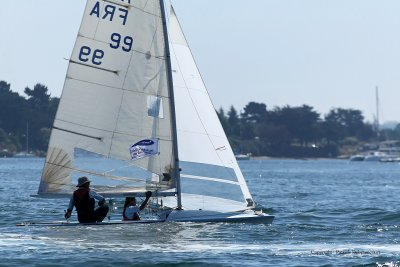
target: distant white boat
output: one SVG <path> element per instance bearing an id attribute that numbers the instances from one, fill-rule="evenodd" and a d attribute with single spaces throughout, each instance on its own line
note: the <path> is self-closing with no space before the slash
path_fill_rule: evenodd
<path id="1" fill-rule="evenodd" d="M 350 161 L 364 161 L 365 157 L 364 155 L 358 154 L 356 155 L 354 155 L 349 158 Z"/>
<path id="2" fill-rule="evenodd" d="M 235 156 L 236 160 L 250 160 L 251 156 L 251 154 L 249 153 L 247 154 L 236 154 Z"/>
<path id="3" fill-rule="evenodd" d="M 364 161 L 380 161 L 384 159 L 389 157 L 389 155 L 387 153 L 378 151 L 372 151 L 365 156 Z"/>
<path id="4" fill-rule="evenodd" d="M 36 157 L 36 155 L 32 153 L 29 152 L 29 124 L 27 121 L 26 128 L 26 150 L 15 154 L 14 153 L 13 157 L 18 158 L 29 158 Z"/>
<path id="5" fill-rule="evenodd" d="M 35 157 L 35 155 L 31 153 L 24 152 L 20 152 L 16 154 L 12 157 L 17 158 L 30 158 Z"/>
<path id="6" fill-rule="evenodd" d="M 400 162 L 400 157 L 398 156 L 394 156 L 392 157 L 388 157 L 380 160 L 380 162 L 389 163 L 396 163 Z"/>
<path id="7" fill-rule="evenodd" d="M 392 155 L 391 155 L 385 152 L 379 151 L 369 151 L 371 152 L 367 152 L 364 154 L 358 154 L 354 155 L 349 158 L 350 161 L 364 161 L 371 162 L 376 161 L 374 162 L 383 161 L 390 158 L 394 158 L 396 156 Z"/>

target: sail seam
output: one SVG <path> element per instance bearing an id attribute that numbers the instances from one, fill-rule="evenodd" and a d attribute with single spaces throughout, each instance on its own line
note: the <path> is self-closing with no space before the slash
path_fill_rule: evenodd
<path id="1" fill-rule="evenodd" d="M 46 161 L 46 165 L 47 164 L 54 166 L 61 167 L 74 171 L 92 175 L 104 177 L 109 178 L 113 180 L 124 181 L 128 181 L 133 182 L 131 181 L 140 182 L 146 182 L 146 179 L 135 178 L 119 176 L 112 175 L 108 175 L 106 174 L 93 171 L 85 170 L 79 168 L 75 168 L 62 165 Z M 69 185 L 71 184 L 56 183 L 52 183 L 51 184 L 65 185 Z"/>
<path id="2" fill-rule="evenodd" d="M 59 121 L 72 124 L 73 125 L 75 125 L 83 127 L 90 129 L 102 131 L 108 133 L 114 133 L 127 136 L 132 136 L 142 138 L 146 138 L 147 136 L 136 135 L 127 133 L 126 132 L 116 131 L 114 129 L 114 131 L 103 129 L 92 127 L 85 125 L 79 124 L 65 120 L 59 119 L 55 119 L 58 121 Z M 67 132 L 84 136 L 91 138 L 97 139 L 100 141 L 101 141 L 105 138 L 101 137 L 96 137 L 88 135 L 78 133 L 70 130 L 64 129 L 57 127 L 53 126 L 53 128 L 59 130 Z M 159 137 L 157 138 L 164 141 L 170 141 L 170 139 Z"/>
<path id="3" fill-rule="evenodd" d="M 184 132 L 189 133 L 202 135 L 206 136 L 210 136 L 220 138 L 224 138 L 224 136 L 217 135 L 211 134 L 204 132 L 198 132 L 186 130 L 179 129 L 180 132 Z M 215 150 L 221 150 L 221 147 L 225 147 L 227 146 L 223 146 L 216 148 L 214 146 Z"/>
<path id="4" fill-rule="evenodd" d="M 85 80 L 74 78 L 70 76 L 69 76 L 66 78 L 73 80 L 83 82 L 94 85 L 99 85 L 104 87 L 113 89 L 118 90 L 125 91 L 133 93 L 141 94 L 146 95 L 150 95 L 146 93 L 141 91 L 126 89 L 126 88 L 111 86 L 102 84 L 95 82 L 93 82 Z M 158 95 L 156 96 L 159 97 L 166 99 L 170 99 L 169 98 L 168 96 Z"/>
<path id="5" fill-rule="evenodd" d="M 104 0 L 102 1 L 117 5 L 128 8 L 129 9 L 130 7 L 134 7 L 129 4 L 125 4 L 119 3 L 109 0 Z"/>
<path id="6" fill-rule="evenodd" d="M 212 181 L 222 183 L 231 184 L 240 186 L 240 183 L 238 182 L 230 181 L 217 178 L 207 177 L 201 176 L 189 175 L 185 174 L 181 174 L 181 177 L 188 178 L 188 179 L 203 180 Z"/>
<path id="7" fill-rule="evenodd" d="M 141 8 L 134 5 L 128 4 L 124 4 L 115 2 L 111 0 L 102 0 L 103 2 L 107 2 L 113 4 L 124 7 L 128 9 L 132 8 L 131 7 L 138 10 L 143 12 L 144 13 L 157 17 L 161 17 L 157 14 L 155 14 L 145 10 Z M 146 5 L 147 7 L 147 2 Z"/>

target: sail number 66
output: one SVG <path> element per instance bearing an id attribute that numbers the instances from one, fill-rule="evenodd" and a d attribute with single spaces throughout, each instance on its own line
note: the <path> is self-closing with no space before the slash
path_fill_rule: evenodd
<path id="1" fill-rule="evenodd" d="M 103 59 L 104 55 L 104 51 L 103 51 L 99 49 L 95 49 L 92 53 L 92 49 L 90 47 L 86 46 L 82 46 L 80 50 L 79 56 L 79 60 L 85 62 L 91 60 L 91 62 L 95 65 L 101 65 L 102 63 L 101 59 Z"/>
<path id="2" fill-rule="evenodd" d="M 121 47 L 123 51 L 128 52 L 132 51 L 133 39 L 131 36 L 125 36 L 124 38 L 118 33 L 113 33 L 111 36 L 111 40 L 110 47 L 114 49 L 119 49 L 117 48 Z"/>
<path id="3" fill-rule="evenodd" d="M 90 60 L 92 64 L 97 65 L 101 65 L 103 61 L 101 61 L 104 57 L 105 54 L 103 50 L 98 49 L 92 50 L 90 47 L 86 46 L 82 46 L 79 53 L 79 60 L 83 62 L 87 62 Z M 111 40 L 110 47 L 114 49 L 118 49 L 121 47 L 122 50 L 126 52 L 130 52 L 132 50 L 133 42 L 133 38 L 130 36 L 125 36 L 124 38 L 119 34 L 114 32 L 111 36 Z"/>

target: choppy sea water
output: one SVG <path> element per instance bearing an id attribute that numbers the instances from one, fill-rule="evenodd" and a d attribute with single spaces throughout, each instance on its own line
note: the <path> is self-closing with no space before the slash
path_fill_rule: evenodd
<path id="1" fill-rule="evenodd" d="M 340 160 L 252 160 L 239 162 L 242 170 L 259 208 L 276 216 L 273 225 L 210 223 L 163 223 L 144 225 L 91 226 L 68 227 L 16 227 L 15 224 L 23 221 L 62 220 L 68 200 L 64 199 L 53 200 L 29 197 L 36 193 L 44 158 L 27 159 L 0 159 L 0 266 L 190 266 L 400 266 L 400 165 L 391 163 L 351 162 Z"/>

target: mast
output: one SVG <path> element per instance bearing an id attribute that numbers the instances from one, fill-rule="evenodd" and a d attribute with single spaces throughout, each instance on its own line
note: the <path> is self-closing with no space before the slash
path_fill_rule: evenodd
<path id="1" fill-rule="evenodd" d="M 171 121 L 172 125 L 173 149 L 174 149 L 175 165 L 174 174 L 176 183 L 177 199 L 177 209 L 180 210 L 182 209 L 181 196 L 181 192 L 180 173 L 178 151 L 177 135 L 176 118 L 175 105 L 173 85 L 172 74 L 171 60 L 170 55 L 169 43 L 166 18 L 164 2 L 163 0 L 158 0 L 160 1 L 161 15 L 163 27 L 164 39 L 165 54 L 166 60 L 167 76 L 168 84 L 168 89 L 170 96 Z"/>
<path id="2" fill-rule="evenodd" d="M 28 138 L 29 134 L 29 123 L 27 120 L 26 127 L 26 153 L 25 155 L 26 157 L 29 153 L 29 138 L 28 140 L 29 136 Z"/>
<path id="3" fill-rule="evenodd" d="M 376 86 L 376 126 L 378 143 L 379 145 L 380 138 L 380 134 L 379 127 L 380 123 L 379 118 L 380 117 L 379 110 L 379 97 L 378 86 Z"/>

